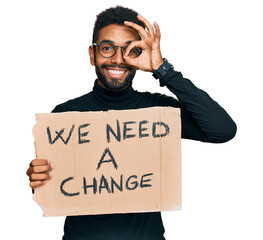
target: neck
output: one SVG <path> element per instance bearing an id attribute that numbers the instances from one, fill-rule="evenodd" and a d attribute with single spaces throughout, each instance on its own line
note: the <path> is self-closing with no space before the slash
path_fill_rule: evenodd
<path id="1" fill-rule="evenodd" d="M 134 98 L 134 91 L 130 85 L 124 89 L 116 91 L 110 90 L 104 87 L 99 84 L 99 80 L 96 80 L 93 90 L 93 93 L 98 100 L 110 109 L 122 109 L 123 106 L 128 106 L 137 99 Z"/>

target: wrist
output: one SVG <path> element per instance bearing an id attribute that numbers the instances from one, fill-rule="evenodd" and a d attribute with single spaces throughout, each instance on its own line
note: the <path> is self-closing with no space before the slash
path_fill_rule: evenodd
<path id="1" fill-rule="evenodd" d="M 163 77 L 166 73 L 168 70 L 169 72 L 169 70 L 174 68 L 173 66 L 167 59 L 163 58 L 163 63 L 153 72 L 153 76 L 157 79 L 159 79 Z"/>
<path id="2" fill-rule="evenodd" d="M 152 73 L 154 73 L 164 62 L 164 60 L 163 59 L 159 60 L 155 65 L 154 63 Z"/>

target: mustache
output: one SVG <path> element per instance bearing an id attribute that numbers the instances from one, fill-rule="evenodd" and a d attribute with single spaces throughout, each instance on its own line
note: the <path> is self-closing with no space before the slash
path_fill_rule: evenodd
<path id="1" fill-rule="evenodd" d="M 115 65 L 103 64 L 102 63 L 101 68 L 118 68 L 127 70 L 131 71 L 134 69 L 132 67 L 128 66 Z"/>

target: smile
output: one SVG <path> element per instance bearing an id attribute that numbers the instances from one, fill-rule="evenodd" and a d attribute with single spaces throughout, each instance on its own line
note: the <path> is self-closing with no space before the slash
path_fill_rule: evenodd
<path id="1" fill-rule="evenodd" d="M 117 78 L 118 78 L 123 76 L 127 70 L 113 69 L 106 68 L 107 73 L 112 77 Z"/>

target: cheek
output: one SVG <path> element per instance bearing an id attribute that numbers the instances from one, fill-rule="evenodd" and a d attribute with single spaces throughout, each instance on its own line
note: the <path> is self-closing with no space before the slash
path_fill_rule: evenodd
<path id="1" fill-rule="evenodd" d="M 94 58 L 94 62 L 96 66 L 100 68 L 103 64 L 111 64 L 110 61 L 110 59 L 104 58 L 98 53 L 95 53 Z"/>

